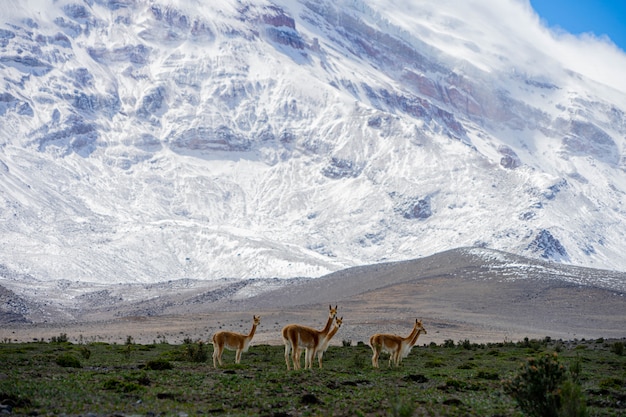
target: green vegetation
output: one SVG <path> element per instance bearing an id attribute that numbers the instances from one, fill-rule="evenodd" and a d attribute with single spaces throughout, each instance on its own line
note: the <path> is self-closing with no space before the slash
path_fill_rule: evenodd
<path id="1" fill-rule="evenodd" d="M 16 415 L 143 415 L 314 416 L 513 416 L 537 415 L 562 417 L 585 416 L 618 416 L 626 414 L 626 358 L 621 347 L 624 341 L 602 340 L 566 342 L 547 339 L 475 345 L 468 340 L 415 347 L 399 368 L 387 368 L 387 357 L 381 358 L 381 369 L 371 368 L 371 348 L 361 343 L 330 347 L 324 356 L 324 369 L 286 371 L 283 346 L 256 345 L 243 355 L 241 364 L 234 365 L 234 352 L 224 352 L 225 367 L 214 370 L 211 360 L 212 346 L 187 340 L 181 345 L 159 343 L 147 345 L 135 344 L 130 336 L 125 345 L 99 343 L 72 344 L 62 336 L 49 343 L 0 343 L 0 402 L 4 413 Z"/>

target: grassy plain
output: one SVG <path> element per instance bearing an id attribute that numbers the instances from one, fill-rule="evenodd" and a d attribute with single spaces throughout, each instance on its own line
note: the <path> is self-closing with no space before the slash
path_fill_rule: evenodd
<path id="1" fill-rule="evenodd" d="M 626 414 L 626 355 L 623 350 L 624 341 L 598 339 L 567 342 L 547 339 L 484 344 L 473 344 L 469 340 L 415 347 L 399 368 L 387 368 L 387 356 L 381 357 L 381 369 L 371 367 L 371 350 L 367 345 L 331 346 L 324 357 L 324 369 L 286 371 L 283 346 L 256 345 L 243 355 L 241 365 L 234 365 L 234 352 L 225 351 L 223 368 L 214 369 L 211 360 L 212 347 L 192 342 L 176 345 L 161 341 L 151 344 L 135 344 L 129 336 L 126 344 L 49 342 L 15 343 L 0 343 L 0 400 L 2 411 L 13 415 L 152 416 L 162 415 L 289 416 L 523 416 L 516 403 L 504 390 L 503 381 L 513 377 L 527 358 L 557 352 L 559 360 L 580 382 L 590 416 L 618 416 Z"/>

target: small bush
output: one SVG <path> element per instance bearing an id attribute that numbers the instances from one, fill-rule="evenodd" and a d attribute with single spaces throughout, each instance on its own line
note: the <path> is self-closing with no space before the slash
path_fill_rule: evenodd
<path id="1" fill-rule="evenodd" d="M 366 360 L 365 362 L 364 356 L 359 353 L 360 352 L 355 352 L 353 356 L 352 363 L 353 368 L 357 369 L 361 369 L 365 368 Z"/>
<path id="2" fill-rule="evenodd" d="M 569 369 L 569 373 L 571 378 L 573 382 L 577 383 L 580 381 L 580 377 L 582 370 L 582 361 L 579 356 L 570 364 Z"/>
<path id="3" fill-rule="evenodd" d="M 173 369 L 173 367 L 171 363 L 167 360 L 163 359 L 156 359 L 154 360 L 148 361 L 144 367 L 144 369 L 149 370 L 168 370 Z"/>
<path id="4" fill-rule="evenodd" d="M 465 388 L 466 387 L 466 383 L 462 381 L 454 379 L 447 379 L 445 385 L 446 386 L 440 387 L 445 390 L 448 389 L 457 390 L 461 390 Z"/>
<path id="5" fill-rule="evenodd" d="M 62 354 L 57 357 L 55 362 L 60 366 L 63 367 L 77 368 L 81 368 L 81 364 L 78 358 L 74 357 L 73 355 L 67 354 Z"/>
<path id="6" fill-rule="evenodd" d="M 619 378 L 615 377 L 610 377 L 612 378 L 606 378 L 601 380 L 599 384 L 599 387 L 603 389 L 620 390 L 621 390 L 624 385 L 624 381 Z"/>
<path id="7" fill-rule="evenodd" d="M 397 397 L 392 400 L 390 414 L 395 417 L 408 417 L 413 416 L 416 407 L 412 402 Z"/>
<path id="8" fill-rule="evenodd" d="M 559 388 L 565 379 L 565 368 L 558 362 L 558 358 L 556 354 L 553 355 L 544 355 L 540 359 L 530 358 L 523 364 L 519 373 L 511 380 L 505 382 L 505 391 L 516 400 L 522 411 L 531 416 L 538 417 L 558 417 L 558 410 L 560 406 L 560 399 Z"/>
<path id="9" fill-rule="evenodd" d="M 568 380 L 563 385 L 561 391 L 561 406 L 559 412 L 559 417 L 588 417 L 588 412 L 586 406 L 586 402 L 580 385 L 572 381 Z"/>
<path id="10" fill-rule="evenodd" d="M 82 346 L 80 349 L 81 356 L 85 359 L 89 359 L 91 355 L 91 350 L 85 346 Z"/>
<path id="11" fill-rule="evenodd" d="M 444 366 L 444 362 L 442 359 L 436 358 L 425 362 L 424 367 L 427 368 L 436 368 Z"/>
<path id="12" fill-rule="evenodd" d="M 185 360 L 198 363 L 205 362 L 208 358 L 208 352 L 205 344 L 201 339 L 194 343 L 187 339 L 184 344 L 184 351 L 182 359 Z"/>
<path id="13" fill-rule="evenodd" d="M 624 343 L 622 342 L 614 342 L 611 346 L 611 351 L 617 355 L 620 356 L 624 355 Z"/>
<path id="14" fill-rule="evenodd" d="M 58 336 L 53 336 L 50 340 L 51 343 L 66 343 L 69 341 L 66 333 L 60 333 L 60 335 Z"/>
<path id="15" fill-rule="evenodd" d="M 515 399 L 523 412 L 530 416 L 537 417 L 585 417 L 587 413 L 581 388 L 577 383 L 569 379 L 565 367 L 558 362 L 558 355 L 555 353 L 551 355 L 545 355 L 538 359 L 530 358 L 523 364 L 519 373 L 511 380 L 505 381 L 504 390 Z"/>
<path id="16" fill-rule="evenodd" d="M 468 338 L 462 341 L 459 341 L 458 345 L 464 349 L 466 350 L 470 350 L 472 349 L 472 345 Z"/>

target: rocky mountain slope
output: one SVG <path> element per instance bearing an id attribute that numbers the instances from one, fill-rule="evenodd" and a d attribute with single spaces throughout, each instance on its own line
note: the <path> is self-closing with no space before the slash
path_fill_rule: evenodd
<path id="1" fill-rule="evenodd" d="M 337 344 L 342 340 L 367 341 L 367 336 L 383 328 L 399 334 L 406 333 L 415 318 L 422 318 L 429 333 L 424 342 L 451 340 L 498 341 L 547 336 L 569 340 L 576 338 L 623 337 L 626 318 L 621 312 L 626 308 L 626 274 L 557 264 L 486 249 L 467 248 L 450 251 L 415 260 L 355 267 L 314 279 L 234 280 L 195 281 L 185 280 L 154 284 L 113 284 L 87 289 L 85 284 L 66 282 L 62 285 L 33 286 L 26 293 L 23 286 L 15 282 L 11 286 L 22 293 L 22 298 L 1 296 L 12 309 L 3 312 L 0 339 L 31 340 L 35 338 L 50 338 L 64 332 L 74 339 L 123 341 L 127 335 L 147 343 L 164 338 L 172 342 L 180 342 L 187 337 L 208 339 L 215 330 L 226 328 L 242 331 L 248 328 L 253 314 L 262 315 L 262 323 L 255 338 L 257 343 L 281 344 L 280 331 L 286 323 L 295 322 L 320 327 L 324 322 L 329 304 L 337 305 L 344 322 Z M 46 305 L 27 295 L 35 289 L 47 293 Z"/>
<path id="2" fill-rule="evenodd" d="M 260 0 L 196 2 L 192 0 L 61 0 L 53 2 L 9 1 L 0 22 L 0 262 L 9 273 L 34 279 L 39 285 L 156 283 L 184 279 L 317 277 L 352 266 L 411 259 L 462 246 L 486 247 L 567 264 L 614 270 L 626 270 L 625 192 L 626 86 L 612 82 L 611 69 L 625 59 L 622 52 L 599 42 L 582 51 L 603 51 L 598 72 L 565 59 L 567 47 L 545 31 L 526 4 L 514 1 L 472 0 L 469 11 L 453 2 Z M 507 24 L 510 11 L 519 23 Z"/>

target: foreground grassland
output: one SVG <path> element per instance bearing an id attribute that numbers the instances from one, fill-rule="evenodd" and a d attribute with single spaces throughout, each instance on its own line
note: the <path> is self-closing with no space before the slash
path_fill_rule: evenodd
<path id="1" fill-rule="evenodd" d="M 0 413 L 11 415 L 80 415 L 87 416 L 160 415 L 189 416 L 197 415 L 326 416 L 524 416 L 517 403 L 505 390 L 506 381 L 515 377 L 528 358 L 556 354 L 559 362 L 582 388 L 581 395 L 589 416 L 626 416 L 626 357 L 623 340 L 553 341 L 549 339 L 477 345 L 466 341 L 415 347 L 399 368 L 387 368 L 387 356 L 381 357 L 381 369 L 371 368 L 371 349 L 366 345 L 330 347 L 324 358 L 324 369 L 286 371 L 283 346 L 254 345 L 244 354 L 240 365 L 234 365 L 234 352 L 224 353 L 225 367 L 214 370 L 211 358 L 212 346 L 190 341 L 182 345 L 173 345 L 163 342 L 147 345 L 133 344 L 131 336 L 124 345 L 98 343 L 70 344 L 62 335 L 54 342 L 0 343 Z"/>

